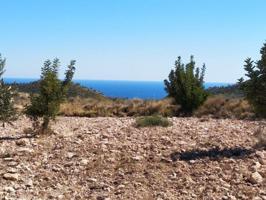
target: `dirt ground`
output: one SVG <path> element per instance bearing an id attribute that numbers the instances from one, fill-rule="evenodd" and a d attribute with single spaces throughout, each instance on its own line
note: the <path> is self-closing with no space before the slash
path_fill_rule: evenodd
<path id="1" fill-rule="evenodd" d="M 260 122 L 256 121 L 227 120 L 188 118 L 170 118 L 174 125 L 170 127 L 138 128 L 134 127 L 135 118 L 93 118 L 59 117 L 56 124 L 51 125 L 56 134 L 33 137 L 22 132 L 31 126 L 30 121 L 23 116 L 12 125 L 0 128 L 0 199 L 81 199 L 104 200 L 135 199 L 160 200 L 167 199 L 171 200 L 182 199 L 227 199 L 266 200 L 266 150 L 252 148 L 254 144 L 253 134 Z"/>

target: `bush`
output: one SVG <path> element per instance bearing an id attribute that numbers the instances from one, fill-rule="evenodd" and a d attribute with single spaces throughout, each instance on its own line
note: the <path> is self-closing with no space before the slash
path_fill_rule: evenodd
<path id="1" fill-rule="evenodd" d="M 262 47 L 260 51 L 261 55 L 261 59 L 254 64 L 254 61 L 251 60 L 251 58 L 246 59 L 245 62 L 244 69 L 246 70 L 248 79 L 245 82 L 243 78 L 239 79 L 240 84 L 241 88 L 244 92 L 246 98 L 253 107 L 257 115 L 257 116 L 266 118 L 266 42 L 263 47 Z"/>
<path id="2" fill-rule="evenodd" d="M 138 116 L 145 116 L 158 115 L 171 117 L 178 113 L 178 106 L 174 105 L 172 99 L 154 100 L 129 99 L 107 99 L 107 98 L 99 100 L 94 98 L 82 98 L 77 97 L 69 99 L 61 105 L 60 110 L 61 115 L 69 116 L 100 117 L 98 116 L 105 117 L 112 117 L 116 116 L 118 117 L 133 116 L 137 117 Z"/>
<path id="3" fill-rule="evenodd" d="M 5 71 L 4 69 L 5 65 L 5 59 L 2 59 L 1 54 L 0 55 L 0 121 L 1 121 L 4 128 L 5 124 L 6 123 L 10 123 L 17 118 L 17 114 L 16 110 L 14 106 L 14 99 L 16 95 L 15 89 L 14 91 L 13 88 L 5 84 L 2 77 Z"/>
<path id="4" fill-rule="evenodd" d="M 55 59 L 52 63 L 50 60 L 45 61 L 42 71 L 40 83 L 39 93 L 31 96 L 30 102 L 31 101 L 30 105 L 26 107 L 26 114 L 33 120 L 37 126 L 38 118 L 42 118 L 42 125 L 40 129 L 41 133 L 47 132 L 49 128 L 49 121 L 54 120 L 60 109 L 60 105 L 63 101 L 67 93 L 70 84 L 74 74 L 75 69 L 74 64 L 75 66 L 75 61 L 71 61 L 66 72 L 64 81 L 60 81 L 58 77 L 59 60 Z"/>
<path id="5" fill-rule="evenodd" d="M 170 72 L 168 79 L 164 81 L 166 86 L 165 89 L 169 97 L 174 97 L 176 104 L 180 105 L 183 113 L 190 115 L 196 109 L 203 104 L 207 97 L 207 93 L 204 89 L 203 82 L 205 70 L 205 65 L 201 68 L 203 69 L 195 68 L 195 63 L 192 55 L 190 61 L 186 66 L 181 61 L 181 57 L 178 58 L 175 63 L 175 69 Z"/>
<path id="6" fill-rule="evenodd" d="M 205 102 L 199 109 L 194 112 L 194 115 L 198 117 L 208 116 L 216 118 L 229 118 L 236 119 L 234 118 L 241 119 L 249 119 L 254 117 L 254 113 L 251 106 L 250 106 L 246 100 L 240 99 L 229 99 L 221 95 L 216 95 L 218 96 L 213 96 L 208 98 Z"/>
<path id="7" fill-rule="evenodd" d="M 146 116 L 144 117 L 140 117 L 136 119 L 136 127 L 144 127 L 159 126 L 166 127 L 171 125 L 171 122 L 166 118 L 159 116 Z"/>

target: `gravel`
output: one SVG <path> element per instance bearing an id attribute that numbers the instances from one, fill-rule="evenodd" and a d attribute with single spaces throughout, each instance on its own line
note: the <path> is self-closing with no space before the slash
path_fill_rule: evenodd
<path id="1" fill-rule="evenodd" d="M 169 118 L 173 125 L 169 127 L 134 128 L 135 118 L 93 118 L 59 117 L 56 124 L 51 125 L 56 134 L 33 137 L 26 134 L 31 126 L 30 122 L 26 117 L 22 117 L 12 125 L 8 125 L 4 128 L 0 127 L 0 199 L 90 199 L 94 200 L 145 199 L 168 200 L 185 199 L 266 199 L 266 150 L 253 148 L 255 144 L 253 135 L 260 122 L 223 119 L 213 119 L 203 120 L 195 118 Z"/>

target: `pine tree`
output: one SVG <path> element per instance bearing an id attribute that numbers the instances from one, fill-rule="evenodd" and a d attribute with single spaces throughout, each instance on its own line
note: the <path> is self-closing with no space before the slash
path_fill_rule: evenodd
<path id="1" fill-rule="evenodd" d="M 9 86 L 7 86 L 4 82 L 3 77 L 2 77 L 5 71 L 4 69 L 6 61 L 6 60 L 1 57 L 1 53 L 0 55 L 0 121 L 1 121 L 4 128 L 5 124 L 6 123 L 10 123 L 16 119 L 17 119 L 17 114 L 16 110 L 14 106 L 14 98 L 16 94 L 15 90 Z"/>
<path id="2" fill-rule="evenodd" d="M 168 78 L 168 80 L 164 80 L 165 85 L 165 89 L 169 97 L 173 97 L 176 103 L 181 106 L 182 111 L 186 114 L 190 114 L 201 105 L 203 104 L 207 97 L 207 93 L 204 89 L 203 85 L 204 81 L 205 70 L 206 68 L 204 64 L 201 70 L 199 68 L 195 68 L 195 62 L 192 55 L 189 63 L 185 65 L 181 61 L 181 56 L 175 62 L 175 68 L 170 71 Z"/>
<path id="3" fill-rule="evenodd" d="M 247 80 L 242 79 L 244 78 L 239 79 L 240 87 L 243 91 L 246 97 L 246 98 L 253 107 L 255 111 L 256 114 L 260 117 L 266 117 L 266 42 L 261 49 L 260 52 L 261 56 L 260 60 L 254 63 L 254 61 L 250 58 L 246 59 L 245 62 L 244 68 L 246 72 Z"/>
<path id="4" fill-rule="evenodd" d="M 60 105 L 64 100 L 75 71 L 75 60 L 71 61 L 65 74 L 65 78 L 62 82 L 58 77 L 59 65 L 60 64 L 59 59 L 54 59 L 52 63 L 50 60 L 45 61 L 43 66 L 41 70 L 41 76 L 40 83 L 39 94 L 31 96 L 31 104 L 26 107 L 26 114 L 37 123 L 38 118 L 42 118 L 42 122 L 41 131 L 42 133 L 46 132 L 49 128 L 49 124 L 51 120 L 55 120 L 56 117 L 59 111 Z"/>

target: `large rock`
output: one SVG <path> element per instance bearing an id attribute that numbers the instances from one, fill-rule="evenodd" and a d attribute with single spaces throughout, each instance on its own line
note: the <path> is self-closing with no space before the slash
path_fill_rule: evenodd
<path id="1" fill-rule="evenodd" d="M 7 180 L 16 181 L 20 178 L 19 177 L 18 174 L 15 174 L 7 173 L 3 175 L 3 178 Z"/>
<path id="2" fill-rule="evenodd" d="M 251 168 L 252 171 L 254 172 L 258 171 L 261 167 L 261 163 L 259 162 L 255 162 L 253 166 Z"/>
<path id="3" fill-rule="evenodd" d="M 257 172 L 253 172 L 255 173 L 252 173 L 249 179 L 250 182 L 254 184 L 258 184 L 263 182 L 263 177 Z"/>

